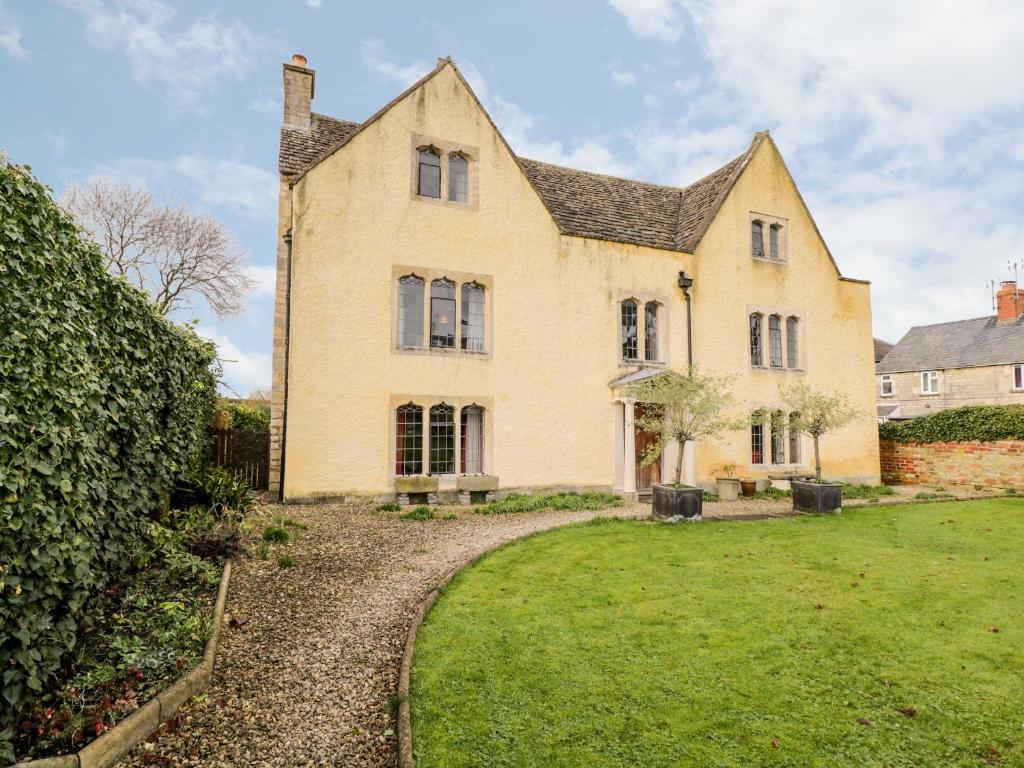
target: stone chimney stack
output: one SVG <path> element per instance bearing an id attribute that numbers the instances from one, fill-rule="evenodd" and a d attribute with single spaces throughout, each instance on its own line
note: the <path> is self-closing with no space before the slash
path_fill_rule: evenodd
<path id="1" fill-rule="evenodd" d="M 1016 281 L 1002 281 L 996 294 L 997 308 L 997 322 L 1015 321 L 1024 311 L 1024 292 L 1018 289 Z"/>
<path id="2" fill-rule="evenodd" d="M 301 54 L 293 54 L 291 63 L 283 64 L 284 98 L 284 106 L 283 125 L 304 130 L 309 130 L 311 125 L 311 103 L 314 96 L 315 74 L 314 70 L 307 68 L 307 58 Z"/>

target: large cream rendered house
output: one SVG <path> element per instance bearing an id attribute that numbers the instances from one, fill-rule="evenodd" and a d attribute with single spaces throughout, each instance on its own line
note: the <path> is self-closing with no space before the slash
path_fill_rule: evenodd
<path id="1" fill-rule="evenodd" d="M 790 433 L 777 388 L 797 379 L 848 395 L 864 417 L 821 443 L 828 477 L 877 483 L 879 472 L 869 284 L 842 276 L 769 134 L 760 132 L 740 155 L 704 178 L 679 189 L 564 168 L 516 156 L 449 58 L 362 124 L 311 113 L 316 74 L 299 55 L 284 67 L 285 102 L 280 154 L 281 181 L 273 392 L 271 489 L 287 500 L 351 497 L 450 499 L 510 490 L 603 489 L 633 495 L 664 475 L 661 466 L 640 468 L 638 457 L 651 437 L 636 430 L 629 383 L 671 369 L 685 373 L 688 363 L 687 299 L 691 297 L 692 362 L 702 370 L 736 375 L 735 394 L 745 412 L 767 407 L 767 421 L 685 449 L 685 480 L 710 482 L 722 463 L 736 464 L 745 477 L 808 471 L 811 459 L 808 439 Z M 661 462 L 674 467 L 672 448 Z"/>

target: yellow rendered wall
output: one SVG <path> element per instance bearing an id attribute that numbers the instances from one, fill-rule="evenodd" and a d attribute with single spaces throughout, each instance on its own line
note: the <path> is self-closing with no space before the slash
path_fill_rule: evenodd
<path id="1" fill-rule="evenodd" d="M 301 179 L 293 188 L 292 316 L 285 485 L 287 499 L 392 492 L 391 406 L 407 400 L 488 403 L 489 472 L 500 476 L 502 488 L 614 485 L 614 403 L 608 382 L 633 369 L 620 365 L 619 301 L 629 295 L 660 299 L 666 306 L 661 337 L 670 366 L 685 370 L 685 308 L 675 280 L 681 268 L 697 276 L 694 298 L 695 358 L 705 368 L 738 373 L 737 396 L 749 405 L 773 405 L 774 384 L 792 373 L 752 373 L 747 362 L 747 304 L 754 300 L 799 306 L 808 316 L 808 376 L 814 385 L 846 390 L 866 412 L 861 423 L 825 442 L 826 467 L 832 475 L 878 478 L 870 309 L 867 285 L 839 281 L 770 143 L 763 144 L 695 255 L 561 236 L 544 206 L 459 77 L 447 66 Z M 403 354 L 394 349 L 393 265 L 483 275 L 492 282 L 490 356 Z M 469 207 L 417 199 L 411 192 L 415 141 L 424 138 L 473 148 L 474 199 Z M 789 267 L 751 263 L 748 247 L 750 206 L 791 219 Z M 710 478 L 712 465 L 726 457 L 745 466 L 749 454 L 747 433 L 738 433 L 718 446 L 698 448 L 698 479 Z"/>

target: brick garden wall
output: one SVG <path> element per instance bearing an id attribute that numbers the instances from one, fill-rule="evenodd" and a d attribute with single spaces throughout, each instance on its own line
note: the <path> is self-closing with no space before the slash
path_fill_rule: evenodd
<path id="1" fill-rule="evenodd" d="M 1002 441 L 983 443 L 978 441 L 922 444 L 900 443 L 887 440 L 880 440 L 881 477 L 885 484 L 942 484 L 1024 488 L 1024 441 Z"/>

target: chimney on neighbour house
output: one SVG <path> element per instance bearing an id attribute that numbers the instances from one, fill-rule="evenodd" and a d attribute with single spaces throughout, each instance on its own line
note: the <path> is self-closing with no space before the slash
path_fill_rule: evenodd
<path id="1" fill-rule="evenodd" d="M 997 312 L 997 322 L 1015 321 L 1024 311 L 1024 291 L 1019 290 L 1015 280 L 1001 282 L 1000 287 L 996 294 Z"/>
<path id="2" fill-rule="evenodd" d="M 311 103 L 314 96 L 315 71 L 307 67 L 307 58 L 301 54 L 293 54 L 291 63 L 283 64 L 284 98 L 284 104 L 283 125 L 304 130 L 309 130 L 311 125 Z"/>

